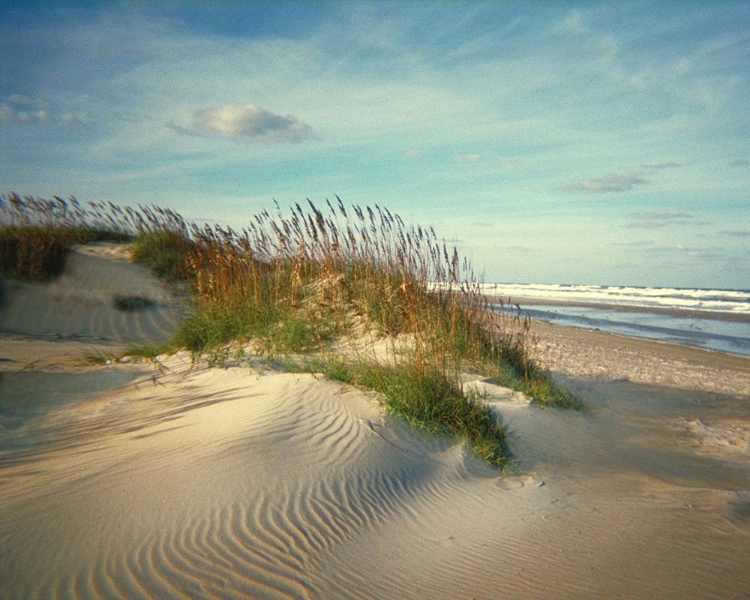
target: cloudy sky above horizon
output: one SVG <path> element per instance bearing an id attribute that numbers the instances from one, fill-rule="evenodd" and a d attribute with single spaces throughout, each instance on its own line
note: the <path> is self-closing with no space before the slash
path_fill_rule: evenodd
<path id="1" fill-rule="evenodd" d="M 242 226 L 255 213 L 273 205 L 340 197 L 347 203 L 384 205 L 411 223 L 429 225 L 468 256 L 486 281 L 750 288 L 750 4 L 746 2 L 415 2 L 168 2 L 7 2 L 0 5 L 0 192 L 166 206 L 194 220 Z"/>

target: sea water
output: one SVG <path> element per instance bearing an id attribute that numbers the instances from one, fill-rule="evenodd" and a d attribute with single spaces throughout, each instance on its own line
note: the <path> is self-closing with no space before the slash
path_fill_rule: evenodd
<path id="1" fill-rule="evenodd" d="M 502 284 L 482 284 L 482 291 L 491 297 L 498 297 L 519 305 L 524 313 L 534 319 L 556 324 L 573 326 L 664 341 L 714 350 L 750 355 L 750 290 L 724 290 L 582 285 Z"/>

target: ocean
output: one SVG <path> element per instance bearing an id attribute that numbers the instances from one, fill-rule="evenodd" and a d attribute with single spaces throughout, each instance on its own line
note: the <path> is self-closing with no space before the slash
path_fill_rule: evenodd
<path id="1" fill-rule="evenodd" d="M 750 290 L 724 290 L 582 285 L 526 284 L 482 284 L 483 291 L 490 297 L 495 297 L 507 303 L 518 304 L 523 312 L 535 320 L 651 339 L 750 356 Z"/>

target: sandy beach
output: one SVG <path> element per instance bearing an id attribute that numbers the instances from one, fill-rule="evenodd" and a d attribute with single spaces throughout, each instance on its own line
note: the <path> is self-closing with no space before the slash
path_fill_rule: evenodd
<path id="1" fill-rule="evenodd" d="M 375 394 L 311 375 L 276 372 L 250 356 L 213 367 L 182 352 L 155 362 L 95 364 L 84 359 L 86 352 L 115 353 L 128 344 L 167 337 L 183 313 L 179 298 L 146 271 L 104 245 L 76 252 L 64 275 L 53 284 L 6 285 L 0 325 L 0 598 L 477 598 L 750 598 L 750 358 L 595 332 L 534 323 L 534 356 L 589 407 L 584 413 L 532 406 L 522 395 L 476 378 L 474 382 L 511 431 L 512 466 L 502 473 L 471 457 L 465 445 L 416 431 L 384 412 Z M 123 281 L 129 294 L 150 298 L 154 304 L 141 311 L 120 311 L 111 305 Z"/>

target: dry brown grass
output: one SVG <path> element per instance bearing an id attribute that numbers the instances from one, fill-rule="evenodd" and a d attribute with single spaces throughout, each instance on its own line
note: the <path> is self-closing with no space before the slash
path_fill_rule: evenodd
<path id="1" fill-rule="evenodd" d="M 161 277 L 186 280 L 193 293 L 195 311 L 184 323 L 174 343 L 198 352 L 214 349 L 233 341 L 252 341 L 267 354 L 322 351 L 328 366 L 318 364 L 323 372 L 348 373 L 351 383 L 366 383 L 390 396 L 389 407 L 431 429 L 447 429 L 470 438 L 476 450 L 493 462 L 503 462 L 503 427 L 488 427 L 488 415 L 462 392 L 461 371 L 474 370 L 527 393 L 543 405 L 576 406 L 576 400 L 554 386 L 529 357 L 531 322 L 511 303 L 493 312 L 468 261 L 437 237 L 434 229 L 406 225 L 400 217 L 381 207 L 346 206 L 338 197 L 322 210 L 312 203 L 256 214 L 244 230 L 187 223 L 178 213 L 157 207 L 121 208 L 111 204 L 93 203 L 84 208 L 77 201 L 22 199 L 14 194 L 0 198 L 0 242 L 6 235 L 12 242 L 0 247 L 3 261 L 28 264 L 29 273 L 37 273 L 37 254 L 56 260 L 56 250 L 48 251 L 40 239 L 56 248 L 99 237 L 133 239 L 133 256 L 150 264 Z M 393 342 L 386 362 L 336 354 L 334 341 L 354 335 L 354 323 Z M 467 431 L 468 425 L 456 425 L 465 415 L 480 429 Z M 407 338 L 410 342 L 396 349 L 396 341 Z M 21 271 L 2 267 L 14 277 Z M 414 389 L 426 390 L 428 394 L 415 394 Z"/>

